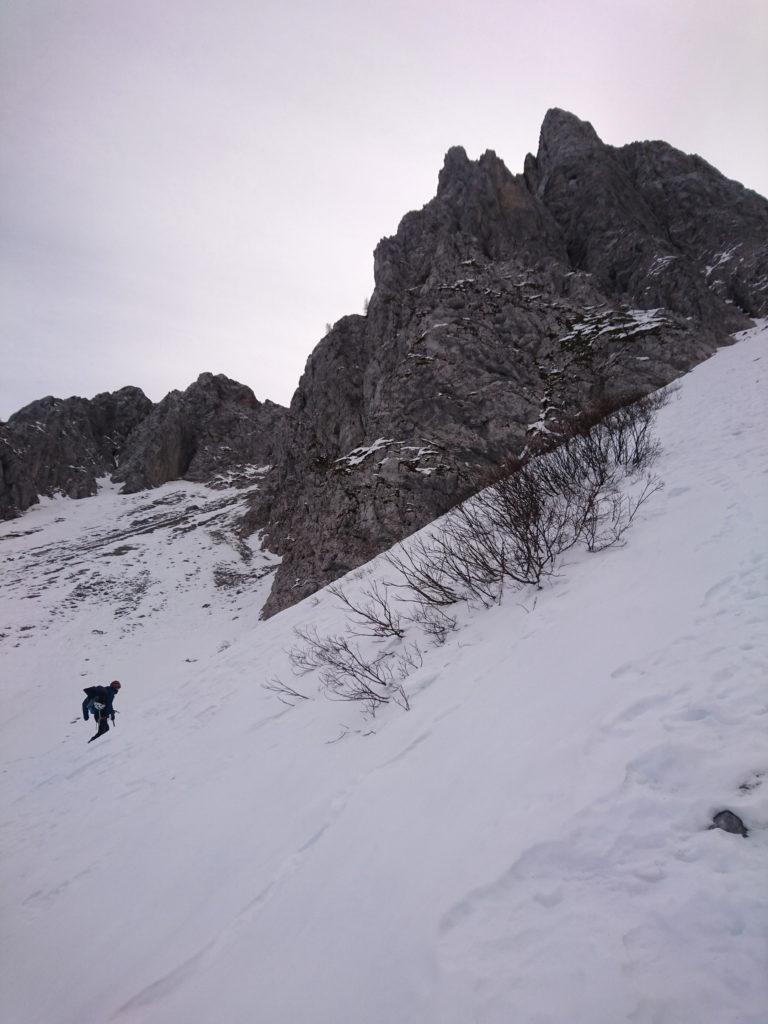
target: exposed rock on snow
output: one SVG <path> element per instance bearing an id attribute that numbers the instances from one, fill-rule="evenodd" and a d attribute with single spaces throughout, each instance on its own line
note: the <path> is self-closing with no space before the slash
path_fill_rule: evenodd
<path id="1" fill-rule="evenodd" d="M 741 818 L 730 810 L 723 810 L 713 816 L 713 823 L 711 827 L 723 830 L 730 833 L 748 837 L 748 831 Z"/>

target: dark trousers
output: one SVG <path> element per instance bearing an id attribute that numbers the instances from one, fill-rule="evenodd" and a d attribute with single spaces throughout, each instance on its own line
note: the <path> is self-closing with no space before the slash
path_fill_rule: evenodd
<path id="1" fill-rule="evenodd" d="M 105 709 L 99 709 L 95 708 L 92 700 L 88 698 L 83 702 L 83 707 L 84 717 L 88 714 L 92 715 L 98 726 L 98 730 L 95 736 L 100 736 L 109 731 L 109 727 L 108 714 Z"/>
<path id="2" fill-rule="evenodd" d="M 98 736 L 105 734 L 109 729 L 109 723 L 107 714 L 104 712 L 96 712 L 95 719 L 98 725 L 98 730 L 96 734 Z"/>

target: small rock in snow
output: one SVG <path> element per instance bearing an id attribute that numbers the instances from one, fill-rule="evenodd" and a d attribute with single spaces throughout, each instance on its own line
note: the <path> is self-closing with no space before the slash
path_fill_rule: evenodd
<path id="1" fill-rule="evenodd" d="M 727 809 L 717 813 L 713 817 L 713 823 L 710 827 L 711 829 L 718 828 L 733 834 L 738 834 L 746 838 L 748 835 L 748 831 L 740 817 Z"/>

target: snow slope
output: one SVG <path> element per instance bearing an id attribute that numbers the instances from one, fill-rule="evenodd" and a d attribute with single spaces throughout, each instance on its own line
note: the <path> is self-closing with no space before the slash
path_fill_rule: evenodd
<path id="1" fill-rule="evenodd" d="M 230 515 L 248 494 L 180 484 L 125 498 L 106 488 L 93 500 L 54 500 L 0 527 L 3 716 L 1 734 L 3 807 L 1 1018 L 9 1024 L 247 1024 L 502 1024 L 689 1024 L 763 1024 L 768 1006 L 768 820 L 766 538 L 766 324 L 761 325 L 693 371 L 659 419 L 665 489 L 645 507 L 624 548 L 574 558 L 537 597 L 510 594 L 499 608 L 467 611 L 443 648 L 424 648 L 423 666 L 406 680 L 412 710 L 388 706 L 373 719 L 319 694 L 315 679 L 293 679 L 286 654 L 298 624 L 339 631 L 338 601 L 325 591 L 265 623 L 257 621 L 270 561 L 232 536 Z M 76 722 L 83 685 L 122 679 L 117 728 L 89 746 L 92 727 Z M 707 829 L 713 814 L 725 807 L 743 816 L 749 838 Z M 276 675 L 313 698 L 287 707 L 261 685 Z M 356 573 L 349 592 L 383 569 L 380 558 Z"/>

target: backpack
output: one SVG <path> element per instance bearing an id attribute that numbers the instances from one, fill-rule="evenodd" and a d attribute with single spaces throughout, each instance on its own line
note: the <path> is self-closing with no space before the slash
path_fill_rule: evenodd
<path id="1" fill-rule="evenodd" d="M 103 690 L 103 687 L 89 687 L 83 689 L 89 699 L 89 703 L 94 710 L 101 712 L 106 708 L 106 704 L 101 696 L 97 697 L 93 693 L 98 690 Z"/>

